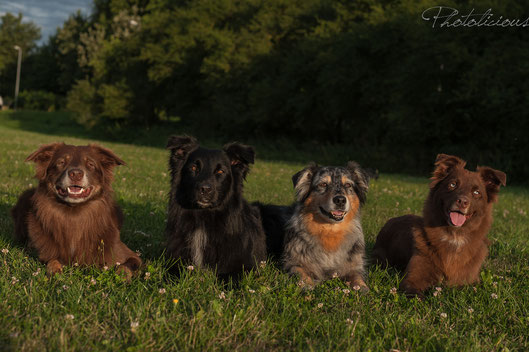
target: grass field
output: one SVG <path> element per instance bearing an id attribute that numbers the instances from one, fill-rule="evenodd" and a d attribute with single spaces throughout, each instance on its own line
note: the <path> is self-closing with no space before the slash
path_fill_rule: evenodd
<path id="1" fill-rule="evenodd" d="M 143 133 L 137 138 L 115 138 L 135 143 L 113 142 L 94 133 L 89 134 L 68 121 L 67 115 L 40 113 L 2 113 L 0 117 L 0 350 L 19 350 L 86 351 L 101 350 L 124 351 L 213 350 L 387 351 L 391 349 L 418 351 L 524 351 L 529 349 L 529 217 L 529 192 L 526 188 L 509 186 L 502 190 L 494 211 L 495 221 L 489 236 L 492 243 L 490 253 L 482 271 L 482 282 L 476 286 L 457 289 L 442 287 L 440 293 L 422 302 L 408 299 L 391 290 L 400 283 L 396 272 L 370 268 L 367 282 L 372 290 L 366 294 L 346 290 L 344 283 L 334 279 L 310 291 L 303 291 L 272 262 L 245 276 L 237 287 L 218 283 L 211 271 L 183 268 L 179 279 L 168 274 L 163 256 L 163 236 L 169 181 L 167 166 L 166 135 L 182 131 L 161 129 Z M 88 268 L 67 267 L 64 273 L 51 279 L 46 278 L 44 266 L 12 243 L 12 221 L 8 212 L 22 191 L 35 183 L 33 165 L 23 163 L 24 159 L 41 144 L 55 141 L 82 144 L 98 142 L 113 150 L 129 164 L 117 169 L 114 183 L 115 195 L 126 215 L 122 238 L 132 249 L 140 251 L 145 263 L 138 277 L 126 284 L 113 270 L 104 271 Z M 391 217 L 409 213 L 420 213 L 427 191 L 427 178 L 383 174 L 372 183 L 363 213 L 363 223 L 369 254 L 378 230 Z M 258 158 L 248 178 L 245 193 L 247 200 L 289 205 L 294 197 L 290 179 L 305 164 L 280 159 L 281 154 L 257 149 L 258 154 L 271 156 L 264 159 Z M 282 159 L 297 160 L 295 156 Z"/>

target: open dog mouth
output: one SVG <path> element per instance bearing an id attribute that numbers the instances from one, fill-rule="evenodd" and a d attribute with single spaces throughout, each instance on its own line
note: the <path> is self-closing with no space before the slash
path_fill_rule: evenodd
<path id="1" fill-rule="evenodd" d="M 344 218 L 347 212 L 345 211 L 338 210 L 334 210 L 330 212 L 327 211 L 321 207 L 320 206 L 320 210 L 322 214 L 326 216 L 335 221 L 342 221 Z"/>
<path id="2" fill-rule="evenodd" d="M 80 199 L 88 197 L 91 193 L 92 189 L 92 187 L 84 187 L 77 185 L 73 185 L 65 188 L 59 187 L 61 186 L 56 186 L 57 191 L 60 196 L 65 198 L 67 197 L 76 199 Z"/>
<path id="3" fill-rule="evenodd" d="M 449 212 L 449 216 L 450 224 L 453 226 L 459 227 L 463 226 L 466 221 L 473 215 L 471 214 L 465 214 L 459 211 L 455 210 L 450 210 Z"/>

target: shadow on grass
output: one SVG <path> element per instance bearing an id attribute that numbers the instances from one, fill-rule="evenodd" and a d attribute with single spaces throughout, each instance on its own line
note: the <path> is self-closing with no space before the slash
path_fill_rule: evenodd
<path id="1" fill-rule="evenodd" d="M 211 148 L 220 148 L 225 144 L 234 140 L 233 138 L 219 136 L 217 132 L 206 126 L 197 127 L 180 121 L 165 121 L 150 127 L 138 127 L 112 131 L 100 128 L 87 129 L 77 123 L 69 112 L 11 111 L 0 112 L 0 125 L 15 129 L 61 137 L 74 137 L 83 139 L 123 143 L 165 149 L 168 137 L 175 134 L 186 134 L 196 136 L 202 145 Z M 366 167 L 379 168 L 376 161 L 386 157 L 382 156 L 369 155 L 363 150 L 356 150 L 354 146 L 342 145 L 328 145 L 311 141 L 296 143 L 284 138 L 280 139 L 260 139 L 247 136 L 235 140 L 254 146 L 258 159 L 303 164 L 313 161 L 323 164 L 343 165 L 349 160 L 356 160 Z"/>

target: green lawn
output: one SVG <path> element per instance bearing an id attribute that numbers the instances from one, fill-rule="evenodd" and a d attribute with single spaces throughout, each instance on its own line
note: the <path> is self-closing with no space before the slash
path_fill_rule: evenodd
<path id="1" fill-rule="evenodd" d="M 418 303 L 392 291 L 400 279 L 395 272 L 370 268 L 367 282 L 371 289 L 366 295 L 348 291 L 340 280 L 332 280 L 309 291 L 300 290 L 294 279 L 287 276 L 272 263 L 246 275 L 237 288 L 218 284 L 210 271 L 183 269 L 179 279 L 168 274 L 163 256 L 163 237 L 169 180 L 167 165 L 166 136 L 182 130 L 154 129 L 134 140 L 132 132 L 118 140 L 134 142 L 130 144 L 114 142 L 76 127 L 64 114 L 27 113 L 15 114 L 3 112 L 0 116 L 0 300 L 0 350 L 111 350 L 115 351 L 186 350 L 273 350 L 386 351 L 391 349 L 419 351 L 464 351 L 529 350 L 529 271 L 528 234 L 529 190 L 511 185 L 503 189 L 495 211 L 495 221 L 489 236 L 492 243 L 491 253 L 484 266 L 481 284 L 461 289 L 442 288 L 441 294 Z M 33 165 L 24 163 L 24 159 L 41 144 L 56 141 L 78 144 L 97 142 L 114 150 L 129 165 L 117 168 L 114 184 L 115 194 L 126 215 L 122 238 L 132 249 L 141 251 L 145 264 L 138 277 L 126 284 L 112 271 L 68 267 L 63 274 L 48 280 L 43 265 L 11 242 L 12 222 L 9 211 L 22 191 L 35 183 Z M 409 213 L 419 214 L 428 189 L 428 178 L 381 174 L 379 180 L 372 183 L 363 215 L 363 222 L 369 254 L 378 230 L 391 217 Z M 285 204 L 293 202 L 291 176 L 303 167 L 304 163 L 272 160 L 282 155 L 263 145 L 257 155 L 274 156 L 256 160 L 246 184 L 245 195 L 248 200 Z M 319 156 L 306 151 L 298 153 L 317 160 Z M 284 160 L 297 160 L 290 150 Z M 218 147 L 225 141 L 219 137 Z"/>

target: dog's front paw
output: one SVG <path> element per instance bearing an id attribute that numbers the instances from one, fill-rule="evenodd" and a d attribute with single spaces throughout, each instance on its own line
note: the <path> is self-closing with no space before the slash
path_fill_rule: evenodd
<path id="1" fill-rule="evenodd" d="M 63 269 L 62 270 L 63 266 L 58 260 L 52 260 L 47 263 L 47 275 L 50 277 L 56 274 L 61 273 L 62 273 Z"/>

